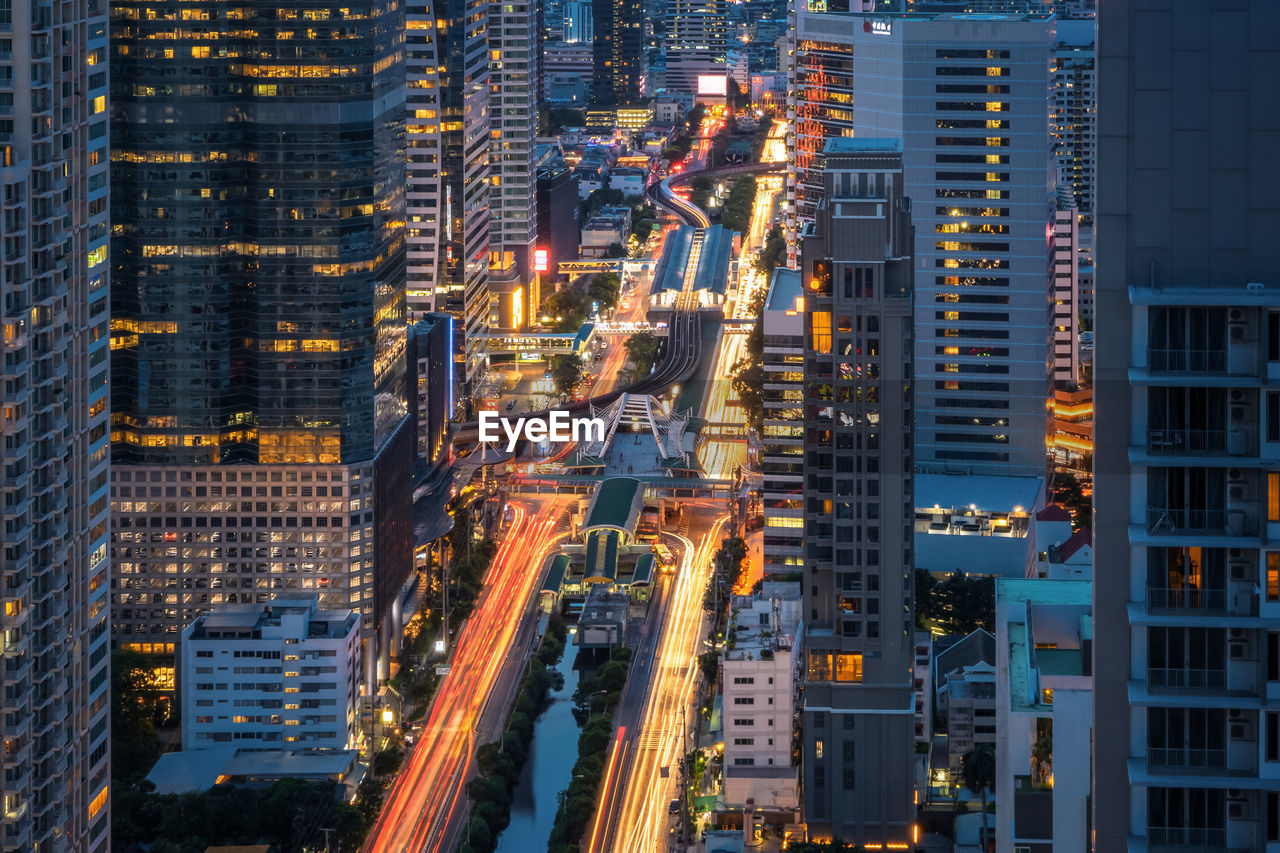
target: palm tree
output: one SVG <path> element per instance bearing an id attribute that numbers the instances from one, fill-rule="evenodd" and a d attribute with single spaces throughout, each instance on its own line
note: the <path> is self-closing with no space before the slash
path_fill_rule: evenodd
<path id="1" fill-rule="evenodd" d="M 963 756 L 961 773 L 964 784 L 970 791 L 980 793 L 982 808 L 981 847 L 982 853 L 987 853 L 988 848 L 987 801 L 987 792 L 994 789 L 996 770 L 995 750 L 988 744 L 979 744 Z"/>

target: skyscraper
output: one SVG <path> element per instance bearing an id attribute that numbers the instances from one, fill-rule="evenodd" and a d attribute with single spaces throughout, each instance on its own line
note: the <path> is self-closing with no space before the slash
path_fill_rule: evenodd
<path id="1" fill-rule="evenodd" d="M 789 109 L 794 128 L 789 137 L 788 213 L 792 233 L 810 216 L 821 193 L 821 151 L 826 139 L 843 136 L 903 138 L 906 193 L 915 201 L 917 433 L 916 462 L 922 471 L 1031 476 L 1044 476 L 1047 438 L 1051 434 L 1052 314 L 1048 242 L 1056 199 L 1048 120 L 1049 74 L 1054 25 L 1052 15 L 940 13 L 903 16 L 796 11 L 796 47 L 789 71 Z"/>
<path id="2" fill-rule="evenodd" d="M 489 63 L 490 215 L 489 287 L 492 300 L 489 323 L 490 329 L 513 330 L 525 329 L 536 313 L 540 302 L 533 270 L 533 253 L 537 235 L 536 197 L 539 45 L 535 1 L 491 3 L 487 31 Z"/>
<path id="3" fill-rule="evenodd" d="M 1280 29 L 1280 9 L 1264 0 L 1199 6 L 1190 14 L 1180 3 L 1120 0 L 1099 5 L 1099 176 L 1096 215 L 1095 497 L 1093 830 L 1099 849 L 1135 851 L 1184 849 L 1265 850 L 1280 842 L 1280 714 L 1274 705 L 1280 674 L 1280 553 L 1275 544 L 1280 514 L 1280 397 L 1274 384 L 1280 373 L 1280 276 L 1275 237 L 1280 221 L 1280 187 L 1274 162 L 1278 137 L 1273 82 L 1280 71 L 1274 36 Z"/>
<path id="4" fill-rule="evenodd" d="M 108 152 L 106 3 L 85 0 L 56 5 L 28 4 L 4 8 L 0 56 L 0 239 L 3 250 L 0 309 L 3 325 L 3 382 L 0 406 L 3 530 L 3 698 L 4 777 L 0 845 L 4 851 L 60 850 L 103 851 L 109 849 L 109 645 L 106 603 L 108 594 L 108 307 L 107 232 Z"/>
<path id="5" fill-rule="evenodd" d="M 592 0 L 594 71 L 591 101 L 601 105 L 627 104 L 641 99 L 645 92 L 646 53 L 644 47 L 644 8 L 641 0 Z"/>
<path id="6" fill-rule="evenodd" d="M 366 641 L 378 627 L 395 634 L 384 618 L 410 567 L 408 479 L 414 442 L 407 416 L 404 271 L 404 12 L 395 3 L 369 2 L 332 10 L 294 10 L 253 3 L 232 8 L 213 1 L 183 6 L 181 18 L 206 24 L 176 27 L 172 8 L 152 0 L 131 0 L 112 6 L 113 158 L 112 421 L 114 548 L 117 560 L 113 620 L 117 644 L 169 657 L 185 624 L 214 604 L 265 600 L 276 589 L 318 590 L 326 606 L 361 610 Z M 367 659 L 369 677 L 385 675 Z"/>
<path id="7" fill-rule="evenodd" d="M 487 279 L 490 246 L 489 173 L 489 58 L 486 34 L 488 4 L 479 0 L 414 0 L 406 8 L 407 127 L 408 171 L 406 180 L 407 246 L 407 308 L 412 319 L 435 310 L 454 316 L 459 380 L 471 383 L 485 366 L 485 336 L 489 320 L 490 298 Z"/>
<path id="8" fill-rule="evenodd" d="M 1058 20 L 1054 56 L 1051 122 L 1059 185 L 1068 189 L 1085 226 L 1091 231 L 1092 226 L 1096 176 L 1096 89 L 1095 54 L 1096 28 L 1094 19 Z"/>
<path id="9" fill-rule="evenodd" d="M 912 487 L 912 231 L 910 203 L 905 197 L 901 142 L 895 139 L 832 139 L 825 145 L 825 194 L 803 236 L 800 271 L 804 281 L 804 642 L 802 763 L 805 818 L 812 838 L 835 837 L 854 844 L 909 845 L 912 840 L 915 693 L 913 684 L 914 638 L 911 547 L 914 518 Z"/>

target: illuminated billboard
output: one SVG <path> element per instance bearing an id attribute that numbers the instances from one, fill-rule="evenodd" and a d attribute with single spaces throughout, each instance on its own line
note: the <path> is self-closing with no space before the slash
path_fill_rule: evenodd
<path id="1" fill-rule="evenodd" d="M 536 248 L 534 252 L 534 270 L 537 272 L 546 272 L 549 268 L 549 254 L 547 249 L 541 248 Z"/>
<path id="2" fill-rule="evenodd" d="M 727 96 L 727 76 L 721 74 L 716 75 L 699 75 L 697 91 L 699 96 L 716 96 L 723 97 Z"/>

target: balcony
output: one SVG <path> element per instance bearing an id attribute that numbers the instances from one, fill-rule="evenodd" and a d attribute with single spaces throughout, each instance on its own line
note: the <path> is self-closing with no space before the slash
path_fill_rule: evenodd
<path id="1" fill-rule="evenodd" d="M 1149 348 L 1147 354 L 1148 369 L 1154 373 L 1225 373 L 1227 366 L 1227 349 L 1223 348 L 1180 348 L 1176 349 L 1158 348 Z"/>
<path id="2" fill-rule="evenodd" d="M 1150 611 L 1191 611 L 1203 613 L 1227 613 L 1227 594 L 1225 589 L 1200 589 L 1183 587 L 1175 588 L 1167 588 L 1149 587 L 1147 591 L 1147 606 Z"/>
<path id="3" fill-rule="evenodd" d="M 1202 508 L 1147 506 L 1147 529 L 1149 533 L 1171 535 L 1187 533 L 1205 533 L 1226 534 L 1228 515 L 1226 508 Z"/>
<path id="4" fill-rule="evenodd" d="M 1224 453 L 1228 451 L 1229 435 L 1226 429 L 1153 429 L 1148 431 L 1147 450 L 1152 454 Z M 1247 435 L 1241 430 L 1238 435 L 1230 436 L 1233 447 L 1239 446 L 1237 456 L 1247 452 Z"/>
<path id="5" fill-rule="evenodd" d="M 1153 771 L 1194 771 L 1207 769 L 1214 770 L 1226 770 L 1226 749 L 1182 748 L 1167 748 L 1147 747 L 1147 766 Z"/>
<path id="6" fill-rule="evenodd" d="M 1226 691 L 1227 673 L 1225 669 L 1177 668 L 1148 667 L 1147 680 L 1149 689 L 1163 689 L 1205 693 Z"/>
<path id="7" fill-rule="evenodd" d="M 1148 853 L 1247 853 L 1247 848 L 1227 847 L 1227 830 L 1222 828 L 1175 827 L 1147 827 Z"/>

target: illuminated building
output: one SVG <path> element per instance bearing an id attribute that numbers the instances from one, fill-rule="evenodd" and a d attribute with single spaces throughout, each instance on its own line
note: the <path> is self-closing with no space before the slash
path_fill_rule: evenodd
<path id="1" fill-rule="evenodd" d="M 765 549 L 774 526 L 802 524 L 804 649 L 801 765 L 805 821 L 812 839 L 837 837 L 853 844 L 909 844 L 914 818 L 914 663 L 911 369 L 913 278 L 910 203 L 904 195 L 901 141 L 894 139 L 832 139 L 825 145 L 825 196 L 803 236 L 800 270 L 804 279 L 803 470 L 802 517 L 766 515 Z"/>
<path id="2" fill-rule="evenodd" d="M 593 38 L 593 80 L 591 101 L 599 105 L 628 104 L 641 100 L 645 94 L 646 52 L 644 42 L 644 7 L 641 0 L 592 0 Z"/>
<path id="3" fill-rule="evenodd" d="M 700 77 L 725 78 L 728 72 L 726 65 L 727 7 L 725 0 L 667 0 L 666 73 L 666 87 L 668 91 L 696 95 L 700 93 Z"/>
<path id="4" fill-rule="evenodd" d="M 564 42 L 570 44 L 585 44 L 589 46 L 593 37 L 593 29 L 592 6 L 590 0 L 568 0 L 564 5 L 564 14 L 561 34 Z"/>
<path id="5" fill-rule="evenodd" d="M 763 572 L 767 576 L 801 573 L 803 564 L 804 412 L 803 405 L 804 373 L 804 296 L 801 273 L 798 269 L 779 267 L 774 272 L 763 312 L 764 356 L 763 427 L 761 457 L 763 477 L 763 502 L 766 527 L 763 536 Z"/>
<path id="6" fill-rule="evenodd" d="M 200 615 L 183 631 L 181 677 L 183 750 L 206 749 L 223 744 L 269 750 L 306 748 L 339 750 L 358 748 L 361 741 L 359 695 L 361 682 L 360 617 L 356 610 L 320 610 L 316 595 L 276 595 L 263 604 L 224 604 Z"/>
<path id="7" fill-rule="evenodd" d="M 111 305 L 113 577 L 112 621 L 116 645 L 173 658 L 183 627 L 218 604 L 259 603 L 286 589 L 318 593 L 325 607 L 360 610 L 368 679 L 385 678 L 390 639 L 400 635 L 395 604 L 410 567 L 410 483 L 413 449 L 406 382 L 403 6 L 378 2 L 330 10 L 196 3 L 178 9 L 148 0 L 130 0 L 111 7 L 113 278 Z"/>
<path id="8" fill-rule="evenodd" d="M 837 136 L 902 138 L 907 195 L 912 199 L 917 271 L 915 377 L 916 463 L 923 471 L 1043 477 L 1051 425 L 1047 403 L 1052 395 L 1052 318 L 1049 247 L 1056 196 L 1048 110 L 1054 23 L 1053 15 L 925 13 L 903 16 L 800 11 L 796 11 L 796 46 L 789 71 L 788 212 L 792 234 L 810 217 L 821 194 L 821 150 L 825 140 Z"/>
<path id="9" fill-rule="evenodd" d="M 1174 1 L 1099 3 L 1100 146 L 1097 206 L 1094 502 L 1093 673 L 1092 826 L 1098 850 L 1275 850 L 1280 840 L 1280 549 L 1280 284 L 1275 225 L 1280 219 L 1275 163 L 1274 79 L 1280 68 L 1269 36 L 1280 23 L 1274 3 L 1207 4 L 1188 17 Z M 1131 36 L 1113 42 L 1108 32 L 1127 32 Z"/>
<path id="10" fill-rule="evenodd" d="M 3 541 L 0 564 L 4 579 L 0 642 L 4 660 L 3 731 L 3 811 L 0 850 L 10 853 L 64 849 L 92 853 L 110 849 L 110 660 L 106 602 L 109 594 L 108 525 L 108 116 L 106 3 L 6 4 L 0 16 L 0 242 L 4 247 L 0 310 L 3 333 L 3 381 L 0 393 Z"/>
<path id="11" fill-rule="evenodd" d="M 490 180 L 489 59 L 486 31 L 488 4 L 479 0 L 413 0 L 406 6 L 407 150 L 407 306 L 410 319 L 434 310 L 454 316 L 458 382 L 469 386 L 485 367 L 485 335 L 489 320 Z"/>
<path id="12" fill-rule="evenodd" d="M 1059 186 L 1068 189 L 1085 226 L 1091 228 L 1093 220 L 1096 173 L 1096 114 L 1095 31 L 1094 20 L 1059 20 L 1057 24 L 1057 38 L 1054 49 L 1051 125 Z"/>
<path id="13" fill-rule="evenodd" d="M 489 5 L 486 33 L 489 61 L 489 85 L 488 124 L 490 129 L 489 202 L 490 213 L 489 286 L 491 297 L 489 328 L 495 331 L 523 331 L 541 303 L 537 280 L 533 273 L 533 253 L 537 236 L 536 194 L 537 168 L 538 79 L 537 70 L 539 47 L 535 22 L 537 0 L 517 0 Z"/>

